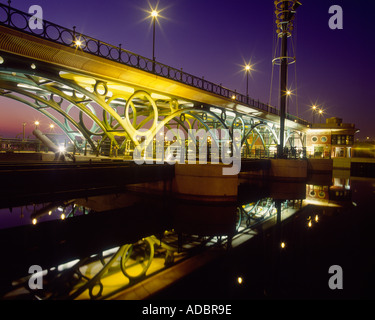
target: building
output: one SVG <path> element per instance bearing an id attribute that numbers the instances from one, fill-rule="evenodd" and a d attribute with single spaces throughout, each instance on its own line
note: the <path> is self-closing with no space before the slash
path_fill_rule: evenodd
<path id="1" fill-rule="evenodd" d="M 326 123 L 315 123 L 311 125 L 307 132 L 306 139 L 306 149 L 308 157 L 323 158 L 335 158 L 339 157 L 348 158 L 352 158 L 352 151 L 355 133 L 358 132 L 354 124 L 343 123 L 341 118 L 332 117 L 326 119 Z"/>

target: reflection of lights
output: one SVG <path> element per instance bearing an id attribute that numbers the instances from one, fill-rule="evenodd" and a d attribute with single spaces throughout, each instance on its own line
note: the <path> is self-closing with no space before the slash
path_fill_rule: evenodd
<path id="1" fill-rule="evenodd" d="M 243 278 L 242 277 L 238 277 L 237 280 L 238 284 L 242 284 L 243 282 Z"/>
<path id="2" fill-rule="evenodd" d="M 50 211 L 49 210 L 48 215 L 51 215 L 52 213 L 52 211 Z"/>
<path id="3" fill-rule="evenodd" d="M 34 64 L 35 63 L 31 64 L 31 69 L 35 70 L 36 69 L 36 65 Z"/>
<path id="4" fill-rule="evenodd" d="M 342 206 L 341 205 L 336 203 L 331 203 L 327 200 L 329 199 L 305 199 L 304 202 L 307 206 L 308 204 L 313 205 L 329 207 L 334 207 L 338 208 Z"/>
<path id="5" fill-rule="evenodd" d="M 109 249 L 102 252 L 102 256 L 105 257 L 116 253 L 120 247 L 115 247 L 110 249 Z"/>
<path id="6" fill-rule="evenodd" d="M 32 224 L 35 225 L 36 225 L 37 221 L 37 219 L 35 218 L 33 219 L 32 220 Z"/>
<path id="7" fill-rule="evenodd" d="M 61 272 L 61 271 L 66 270 L 71 268 L 79 262 L 81 260 L 75 259 L 77 260 L 73 260 L 69 262 L 59 265 L 58 264 L 57 270 Z"/>
<path id="8" fill-rule="evenodd" d="M 319 216 L 317 213 L 314 217 L 314 219 L 311 218 L 313 217 L 309 216 L 308 219 L 308 227 L 311 228 L 312 226 L 312 224 L 313 220 L 317 223 L 319 220 Z"/>
<path id="9" fill-rule="evenodd" d="M 281 242 L 281 244 L 280 245 L 283 250 L 286 246 L 286 243 L 285 242 Z"/>
<path id="10" fill-rule="evenodd" d="M 62 221 L 63 220 L 65 219 L 65 214 L 63 212 L 60 217 Z"/>

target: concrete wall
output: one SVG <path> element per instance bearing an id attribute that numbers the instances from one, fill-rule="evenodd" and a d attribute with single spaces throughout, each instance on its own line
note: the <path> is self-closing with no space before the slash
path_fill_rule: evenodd
<path id="1" fill-rule="evenodd" d="M 230 176 L 223 175 L 222 170 L 225 165 L 221 164 L 175 164 L 175 176 L 172 189 L 174 194 L 178 197 L 195 200 L 212 201 L 235 201 L 237 197 L 238 175 Z"/>
<path id="2" fill-rule="evenodd" d="M 332 159 L 307 159 L 308 171 L 311 172 L 321 172 L 332 171 L 333 167 L 334 160 Z"/>
<path id="3" fill-rule="evenodd" d="M 271 166 L 269 176 L 271 179 L 280 180 L 278 179 L 293 181 L 304 181 L 307 177 L 307 160 L 283 159 L 271 159 Z"/>

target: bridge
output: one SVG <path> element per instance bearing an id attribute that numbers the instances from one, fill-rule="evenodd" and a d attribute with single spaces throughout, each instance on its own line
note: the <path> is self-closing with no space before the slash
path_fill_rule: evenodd
<path id="1" fill-rule="evenodd" d="M 244 184 L 238 197 L 239 176 L 223 176 L 220 166 L 187 168 L 178 164 L 173 167 L 162 163 L 138 167 L 133 161 L 111 161 L 106 162 L 40 163 L 4 163 L 0 165 L 2 203 L 0 207 L 21 215 L 29 215 L 30 224 L 18 228 L 4 227 L 0 232 L 0 239 L 5 243 L 4 256 L 13 258 L 2 266 L 0 281 L 0 297 L 11 298 L 27 287 L 30 276 L 25 277 L 25 268 L 36 263 L 45 267 L 45 290 L 37 299 L 109 299 L 119 294 L 118 298 L 133 298 L 139 284 L 149 296 L 153 289 L 147 285 L 170 268 L 178 268 L 187 273 L 226 251 L 230 247 L 238 246 L 258 233 L 258 228 L 273 228 L 281 247 L 285 246 L 278 234 L 280 222 L 299 210 L 307 188 L 303 184 L 289 202 L 279 194 L 265 194 L 256 199 L 248 190 L 251 186 Z M 304 148 L 309 122 L 289 114 L 285 115 L 285 131 L 280 129 L 280 110 L 250 97 L 169 66 L 82 34 L 74 27 L 70 29 L 44 20 L 42 29 L 29 28 L 31 15 L 0 3 L 0 95 L 27 105 L 49 118 L 65 133 L 77 152 L 90 150 L 97 155 L 108 151 L 124 158 L 131 158 L 136 147 L 144 141 L 156 141 L 162 136 L 163 148 L 173 141 L 164 141 L 165 129 L 176 133 L 175 138 L 180 139 L 180 132 L 189 133 L 189 129 L 217 132 L 226 129 L 234 146 L 236 128 L 240 133 L 241 157 L 246 158 L 261 155 L 272 157 L 280 143 L 285 147 Z M 253 173 L 264 180 L 268 175 L 274 179 L 282 171 L 289 177 L 296 173 L 295 178 L 306 178 L 308 160 L 294 168 L 291 160 L 267 160 L 260 161 L 242 161 L 241 173 Z M 157 191 L 163 191 L 161 196 L 156 192 L 146 196 L 130 192 L 130 185 L 149 184 Z M 159 282 L 172 281 L 170 274 L 179 274 L 173 270 Z M 189 199 L 197 199 L 209 202 L 202 207 Z M 281 163 L 279 171 L 275 169 L 274 161 Z M 21 143 L 19 148 L 33 147 Z M 279 132 L 286 132 L 282 140 Z M 212 136 L 219 140 L 223 136 Z"/>
<path id="2" fill-rule="evenodd" d="M 227 129 L 233 141 L 233 129 L 240 129 L 242 157 L 251 157 L 259 150 L 269 156 L 275 153 L 280 142 L 280 109 L 261 102 L 250 97 L 169 66 L 131 52 L 119 46 L 114 46 L 80 33 L 74 26 L 72 30 L 45 20 L 42 29 L 33 29 L 28 25 L 31 15 L 4 4 L 0 4 L 0 95 L 23 103 L 45 115 L 62 130 L 79 151 L 88 146 L 91 150 L 99 152 L 105 149 L 116 150 L 116 155 L 131 156 L 136 146 L 146 139 L 150 140 L 164 134 L 164 129 L 181 130 L 186 132 L 190 129 L 202 129 L 206 131 Z M 308 122 L 293 115 L 286 113 L 284 143 L 284 147 L 305 148 Z"/>

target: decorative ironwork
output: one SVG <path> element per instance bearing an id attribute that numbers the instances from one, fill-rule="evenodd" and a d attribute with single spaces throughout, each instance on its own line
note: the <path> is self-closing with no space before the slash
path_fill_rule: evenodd
<path id="1" fill-rule="evenodd" d="M 225 129 L 229 131 L 231 140 L 235 128 L 241 130 L 242 157 L 272 157 L 271 147 L 279 142 L 278 131 L 274 125 L 259 117 L 247 115 L 238 111 L 229 111 L 221 107 L 202 105 L 165 94 L 147 92 L 136 87 L 85 75 L 76 75 L 67 70 L 54 68 L 48 64 L 36 63 L 31 59 L 21 58 L 3 51 L 0 66 L 1 95 L 24 103 L 44 114 L 60 127 L 73 143 L 77 151 L 86 153 L 89 145 L 89 153 L 131 157 L 134 149 L 144 141 L 146 146 L 152 144 L 159 133 L 164 132 L 164 128 L 175 130 L 184 130 L 189 136 L 189 129 L 204 129 L 205 131 Z M 13 20 L 29 19 L 30 15 L 0 3 L 0 24 L 52 41 L 112 60 L 148 70 L 152 61 L 122 49 L 114 47 L 76 32 L 75 28 L 70 30 L 46 21 L 43 30 L 33 30 L 26 26 L 20 28 L 21 24 Z M 164 76 L 193 86 L 200 87 L 238 102 L 244 102 L 247 98 L 235 92 L 161 64 L 154 72 L 159 72 Z M 258 101 L 252 100 L 251 105 L 278 115 L 278 110 L 265 105 Z M 220 137 L 212 136 L 208 148 L 214 140 L 218 146 Z M 286 140 L 293 146 L 294 138 Z M 168 141 L 165 141 L 164 148 L 169 148 Z M 303 147 L 304 142 L 300 133 L 300 141 Z M 54 31 L 54 37 L 48 33 Z M 167 67 L 169 72 L 163 72 Z M 193 136 L 194 145 L 196 140 Z"/>
<path id="2" fill-rule="evenodd" d="M 31 35 L 83 51 L 90 54 L 120 63 L 168 78 L 208 92 L 213 93 L 225 98 L 233 100 L 237 103 L 253 107 L 279 116 L 279 110 L 274 107 L 243 95 L 224 87 L 169 66 L 145 57 L 139 55 L 124 49 L 120 45 L 117 47 L 107 43 L 83 34 L 76 31 L 75 26 L 72 30 L 43 19 L 43 29 L 31 29 L 28 23 L 31 15 L 4 4 L 0 4 L 0 25 L 2 25 Z M 289 114 L 286 118 L 307 126 L 308 122 Z"/>

